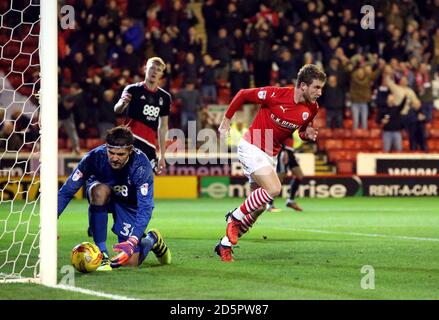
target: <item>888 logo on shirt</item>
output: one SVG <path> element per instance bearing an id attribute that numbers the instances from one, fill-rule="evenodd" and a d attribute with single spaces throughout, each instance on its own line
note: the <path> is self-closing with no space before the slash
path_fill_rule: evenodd
<path id="1" fill-rule="evenodd" d="M 128 195 L 128 187 L 125 185 L 115 185 L 113 188 L 114 193 L 117 195 L 121 195 L 125 197 L 129 196 Z"/>
<path id="2" fill-rule="evenodd" d="M 155 106 L 146 104 L 143 109 L 143 113 L 146 117 L 147 120 L 155 120 L 159 116 L 160 108 Z"/>

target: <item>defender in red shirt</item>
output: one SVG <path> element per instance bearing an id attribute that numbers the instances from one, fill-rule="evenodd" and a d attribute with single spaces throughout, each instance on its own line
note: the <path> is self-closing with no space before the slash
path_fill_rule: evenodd
<path id="1" fill-rule="evenodd" d="M 220 134 L 225 135 L 229 131 L 231 120 L 235 112 L 245 103 L 261 104 L 261 107 L 249 129 L 244 135 L 238 146 L 238 158 L 243 167 L 244 173 L 249 179 L 252 192 L 240 207 L 230 211 L 227 215 L 227 223 L 226 236 L 222 238 L 215 248 L 215 252 L 220 256 L 222 261 L 229 262 L 233 261 L 232 252 L 232 245 L 236 245 L 239 237 L 243 235 L 254 223 L 260 214 L 265 210 L 266 204 L 281 193 L 281 183 L 276 172 L 277 155 L 280 151 L 284 142 L 289 138 L 295 130 L 299 130 L 299 135 L 302 140 L 316 141 L 318 132 L 311 124 L 318 111 L 318 105 L 316 101 L 322 94 L 322 89 L 326 81 L 326 74 L 316 66 L 308 63 L 299 70 L 296 87 L 266 87 L 240 90 L 230 104 L 219 127 Z"/>

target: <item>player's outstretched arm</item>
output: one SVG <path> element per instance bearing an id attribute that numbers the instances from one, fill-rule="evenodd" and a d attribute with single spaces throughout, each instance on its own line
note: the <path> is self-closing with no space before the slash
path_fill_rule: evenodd
<path id="1" fill-rule="evenodd" d="M 231 119 L 228 118 L 224 116 L 218 129 L 219 133 L 222 135 L 227 135 L 229 133 L 230 129 L 230 127 Z"/>
<path id="2" fill-rule="evenodd" d="M 129 103 L 129 100 L 121 98 L 116 104 L 114 107 L 114 112 L 120 114 L 124 112 L 127 107 Z"/>
<path id="3" fill-rule="evenodd" d="M 89 174 L 89 166 L 90 166 L 89 162 L 90 156 L 87 154 L 80 162 L 77 167 L 68 178 L 61 188 L 58 192 L 58 217 L 60 216 L 70 201 L 76 193 L 83 185 L 90 175 Z"/>
<path id="4" fill-rule="evenodd" d="M 129 104 L 132 98 L 132 94 L 128 91 L 130 91 L 131 86 L 127 86 L 123 91 L 121 97 L 114 107 L 114 112 L 119 114 L 123 113 Z"/>

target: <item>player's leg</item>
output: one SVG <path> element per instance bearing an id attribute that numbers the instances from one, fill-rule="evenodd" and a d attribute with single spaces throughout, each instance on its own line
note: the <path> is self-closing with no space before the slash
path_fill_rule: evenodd
<path id="1" fill-rule="evenodd" d="M 254 224 L 258 218 L 267 208 L 268 207 L 263 205 L 256 210 L 252 212 L 245 215 L 241 222 L 240 228 L 239 231 L 239 238 L 243 236 Z M 253 182 L 251 183 L 250 184 L 250 188 L 252 192 L 259 188 L 260 187 L 257 183 Z"/>
<path id="2" fill-rule="evenodd" d="M 280 180 L 282 181 L 287 171 L 288 157 L 287 151 L 286 150 L 282 150 L 278 155 L 277 160 L 276 171 Z M 266 206 L 266 211 L 269 212 L 281 212 L 282 210 L 274 205 L 274 198 L 273 200 L 269 201 Z"/>
<path id="3" fill-rule="evenodd" d="M 135 138 L 133 146 L 137 148 L 144 152 L 151 164 L 151 166 L 154 172 L 157 172 L 158 161 L 156 151 L 156 149 L 150 145 L 145 142 Z"/>
<path id="4" fill-rule="evenodd" d="M 277 162 L 276 157 L 271 157 L 260 149 L 241 138 L 238 148 L 238 160 L 243 164 L 244 173 L 249 179 L 250 182 L 254 182 L 261 187 L 253 191 L 241 205 L 241 206 L 235 209 L 229 217 L 226 232 L 227 237 L 232 245 L 236 244 L 238 240 L 240 225 L 245 215 L 253 212 L 264 206 L 276 196 L 280 194 L 281 186 L 280 181 L 275 170 Z"/>
<path id="5" fill-rule="evenodd" d="M 291 208 L 297 211 L 301 211 L 304 210 L 300 207 L 299 207 L 295 200 L 295 196 L 298 189 L 303 179 L 303 172 L 298 164 L 292 168 L 293 177 L 290 183 L 290 196 L 288 200 L 287 198 L 286 205 L 286 206 Z"/>
<path id="6" fill-rule="evenodd" d="M 95 181 L 87 186 L 87 195 L 89 203 L 89 226 L 95 243 L 99 248 L 103 254 L 104 257 L 100 267 L 99 266 L 98 271 L 107 271 L 111 270 L 108 251 L 106 246 L 108 218 L 108 205 L 111 199 L 111 189 L 108 185 Z"/>
<path id="7" fill-rule="evenodd" d="M 142 248 L 139 259 L 139 266 L 143 262 L 149 252 L 152 251 L 155 255 L 158 260 L 161 264 L 171 264 L 171 253 L 169 248 L 165 242 L 163 237 L 158 229 L 150 229 L 147 233 L 146 237 L 142 238 L 140 245 L 142 246 Z"/>
<path id="8" fill-rule="evenodd" d="M 253 191 L 242 204 L 238 208 L 234 210 L 229 219 L 227 227 L 226 234 L 232 244 L 234 245 L 238 242 L 239 231 L 243 220 L 246 215 L 255 212 L 262 206 L 266 206 L 266 204 L 276 196 L 280 194 L 281 188 L 281 184 L 276 172 L 272 166 L 266 166 L 254 171 L 251 175 L 252 179 L 260 187 Z"/>
<path id="9" fill-rule="evenodd" d="M 242 237 L 254 224 L 259 216 L 266 210 L 266 206 L 264 205 L 252 212 L 245 215 L 240 224 L 238 238 Z M 232 249 L 232 244 L 226 234 L 217 244 L 213 250 L 220 256 L 222 261 L 227 262 L 233 262 Z M 260 187 L 254 182 L 250 182 L 251 193 Z M 229 211 L 226 215 L 226 220 L 228 223 L 231 218 L 232 213 L 236 210 L 236 208 Z"/>

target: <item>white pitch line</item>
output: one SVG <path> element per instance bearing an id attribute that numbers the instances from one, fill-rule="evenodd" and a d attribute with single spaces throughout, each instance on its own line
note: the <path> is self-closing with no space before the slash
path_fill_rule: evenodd
<path id="1" fill-rule="evenodd" d="M 53 286 L 49 286 L 52 288 L 59 289 L 76 292 L 84 294 L 89 295 L 116 300 L 137 300 L 137 299 L 130 297 L 111 294 L 110 294 L 103 292 L 86 289 L 82 288 L 58 284 L 60 285 Z"/>
<path id="2" fill-rule="evenodd" d="M 402 240 L 428 241 L 439 242 L 439 238 L 414 237 L 408 236 L 393 236 L 381 234 L 372 234 L 352 232 L 343 232 L 331 231 L 315 229 L 307 229 L 289 228 L 275 227 L 272 229 L 278 229 L 296 231 L 302 232 L 319 233 L 330 234 L 345 235 L 356 236 L 373 237 L 377 237 L 393 239 Z"/>

